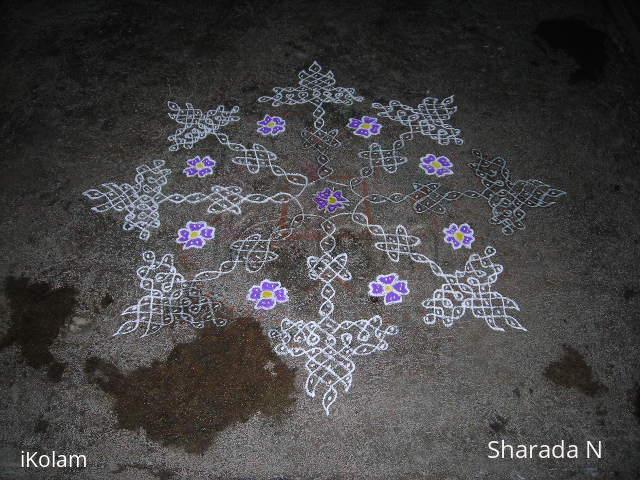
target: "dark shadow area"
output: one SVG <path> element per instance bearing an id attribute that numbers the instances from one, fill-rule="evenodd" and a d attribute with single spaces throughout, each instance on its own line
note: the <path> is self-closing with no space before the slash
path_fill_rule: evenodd
<path id="1" fill-rule="evenodd" d="M 156 361 L 149 367 L 141 368 L 129 373 L 122 373 L 115 366 L 96 357 L 87 359 L 85 370 L 90 381 L 97 384 L 114 398 L 114 408 L 120 428 L 132 430 L 143 428 L 151 439 L 170 445 L 176 445 L 192 453 L 202 453 L 207 449 L 216 433 L 238 422 L 244 422 L 259 412 L 267 416 L 280 416 L 294 403 L 294 370 L 290 368 L 273 352 L 268 338 L 263 333 L 259 324 L 253 319 L 238 319 L 223 329 L 207 328 L 191 343 L 176 345 L 165 362 Z"/>
<path id="2" fill-rule="evenodd" d="M 545 377 L 557 385 L 568 388 L 574 388 L 589 396 L 591 396 L 608 391 L 608 388 L 594 379 L 591 366 L 586 363 L 583 356 L 575 349 L 569 346 L 564 346 L 565 353 L 563 357 L 558 361 L 551 362 L 547 367 L 544 372 Z"/>
<path id="3" fill-rule="evenodd" d="M 61 328 L 72 314 L 76 305 L 77 290 L 72 287 L 65 287 L 55 288 L 44 282 L 33 282 L 26 278 L 8 277 L 5 282 L 5 293 L 8 299 L 11 310 L 11 322 L 9 330 L 4 338 L 0 342 L 0 348 L 5 348 L 13 343 L 19 347 L 22 356 L 28 365 L 34 368 L 48 367 L 47 374 L 52 381 L 60 381 L 66 365 L 56 361 L 51 353 L 49 348 L 58 335 Z"/>
<path id="4" fill-rule="evenodd" d="M 594 29 L 581 20 L 573 19 L 555 19 L 540 22 L 534 33 L 547 42 L 550 47 L 556 50 L 562 50 L 574 59 L 578 65 L 578 69 L 572 73 L 569 82 L 573 84 L 585 81 L 598 81 L 602 76 L 608 59 L 605 48 L 607 36 L 604 32 Z"/>

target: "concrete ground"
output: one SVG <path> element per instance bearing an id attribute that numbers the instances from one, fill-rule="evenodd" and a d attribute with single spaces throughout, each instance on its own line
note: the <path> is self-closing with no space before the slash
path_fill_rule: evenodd
<path id="1" fill-rule="evenodd" d="M 426 2 L 154 2 L 8 2 L 3 10 L 1 89 L 0 275 L 5 286 L 0 301 L 0 434 L 0 478 L 175 479 L 634 479 L 640 476 L 639 230 L 638 63 L 628 26 L 638 20 L 618 2 Z M 175 269 L 188 280 L 230 258 L 233 242 L 262 227 L 286 228 L 299 210 L 293 202 L 243 203 L 241 215 L 207 213 L 207 203 L 160 206 L 161 223 L 146 242 L 122 228 L 125 212 L 91 212 L 94 203 L 82 193 L 107 182 L 133 183 L 136 167 L 162 158 L 172 172 L 163 193 L 209 192 L 211 185 L 238 185 L 244 193 L 296 195 L 297 186 L 263 169 L 254 175 L 232 161 L 235 154 L 209 136 L 189 150 L 168 151 L 177 124 L 167 116 L 168 100 L 205 109 L 239 106 L 240 120 L 221 129 L 233 141 L 249 147 L 256 141 L 277 155 L 282 168 L 305 175 L 310 183 L 298 200 L 307 213 L 319 214 L 312 196 L 330 184 L 318 179 L 314 149 L 305 147 L 300 132 L 313 126 L 312 105 L 274 106 L 256 100 L 279 86 L 297 86 L 297 73 L 315 62 L 334 72 L 338 86 L 354 88 L 364 101 L 348 105 L 326 105 L 326 130 L 337 128 L 341 147 L 332 150 L 333 181 L 355 178 L 366 162 L 356 154 L 372 143 L 346 128 L 349 118 L 380 113 L 370 103 L 418 105 L 425 96 L 454 97 L 458 110 L 451 119 L 465 143 L 444 145 L 418 134 L 401 153 L 409 160 L 393 174 L 378 168 L 346 196 L 355 204 L 356 195 L 410 193 L 414 182 L 440 181 L 449 190 L 483 190 L 480 180 L 466 164 L 474 162 L 473 149 L 505 158 L 514 180 L 536 179 L 567 193 L 547 208 L 527 208 L 524 229 L 504 236 L 485 198 L 463 198 L 451 203 L 444 214 L 414 212 L 411 201 L 363 204 L 368 220 L 393 235 L 400 223 L 423 242 L 414 249 L 450 274 L 489 245 L 497 249 L 493 261 L 505 267 L 492 289 L 519 304 L 511 313 L 526 330 L 495 331 L 469 311 L 451 327 L 423 322 L 425 301 L 444 283 L 428 266 L 403 255 L 397 263 L 373 246 L 380 238 L 345 215 L 336 219 L 334 256 L 346 252 L 352 279 L 333 281 L 336 323 L 382 316 L 383 327 L 397 325 L 397 334 L 371 340 L 385 350 L 358 357 L 349 393 L 339 386 L 328 416 L 323 409 L 324 384 L 313 399 L 304 392 L 308 375 L 303 357 L 277 356 L 278 336 L 268 334 L 283 320 L 318 322 L 322 283 L 309 277 L 307 258 L 322 256 L 320 222 L 311 218 L 273 243 L 272 260 L 253 273 L 254 258 L 182 295 L 187 302 L 197 299 L 227 325 L 195 329 L 178 320 L 153 335 L 113 335 L 127 318 L 119 314 L 143 295 L 136 272 L 145 250 L 174 255 Z M 581 449 L 578 459 L 490 459 L 487 443 L 495 440 L 515 444 L 577 444 Z M 21 451 L 52 452 L 87 455 L 87 468 L 21 468 Z M 389 271 L 398 273 L 411 290 L 401 303 L 389 306 L 367 293 L 368 282 Z M 271 310 L 258 310 L 245 298 L 250 287 L 266 278 L 283 283 L 290 300 Z M 215 238 L 202 249 L 182 250 L 175 233 L 190 220 L 204 220 L 216 228 Z M 445 226 L 467 222 L 476 232 L 471 249 L 453 249 L 442 239 Z M 438 180 L 418 169 L 419 158 L 428 153 L 448 156 L 455 174 Z M 209 155 L 219 163 L 213 176 L 191 179 L 181 173 L 193 155 Z M 285 133 L 262 139 L 255 124 L 267 113 L 286 119 Z M 374 140 L 388 148 L 403 130 L 396 122 L 377 116 L 384 129 Z M 585 458 L 586 441 L 605 444 L 602 458 Z"/>

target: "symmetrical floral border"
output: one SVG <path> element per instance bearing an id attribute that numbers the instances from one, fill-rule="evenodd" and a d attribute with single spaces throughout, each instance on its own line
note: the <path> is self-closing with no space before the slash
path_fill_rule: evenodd
<path id="1" fill-rule="evenodd" d="M 336 222 L 344 219 L 369 232 L 373 247 L 394 263 L 403 258 L 426 267 L 444 283 L 422 302 L 426 312 L 423 320 L 428 326 L 440 321 L 449 328 L 467 312 L 486 323 L 493 331 L 503 331 L 505 326 L 518 330 L 526 330 L 512 314 L 520 309 L 516 302 L 493 289 L 503 266 L 492 262 L 496 251 L 488 245 L 481 254 L 471 252 L 463 269 L 447 274 L 438 263 L 421 252 L 421 239 L 402 224 L 386 227 L 373 223 L 366 213 L 368 205 L 411 204 L 415 213 L 444 215 L 452 203 L 464 198 L 486 200 L 491 210 L 490 223 L 498 225 L 506 236 L 523 229 L 527 208 L 548 207 L 565 193 L 537 180 L 513 180 L 503 158 L 490 158 L 474 149 L 474 161 L 469 164 L 482 183 L 482 190 L 450 191 L 439 183 L 415 183 L 407 193 L 361 193 L 357 187 L 377 169 L 392 175 L 409 160 L 402 154 L 407 142 L 424 135 L 440 145 L 462 145 L 461 131 L 449 123 L 456 110 L 453 95 L 442 100 L 428 96 L 414 108 L 392 99 L 388 104 L 372 103 L 378 114 L 352 118 L 345 127 L 364 139 L 381 134 L 380 118 L 399 124 L 404 130 L 389 148 L 374 141 L 357 154 L 363 163 L 358 175 L 342 183 L 333 179 L 332 155 L 341 147 L 337 129 L 325 129 L 326 105 L 346 106 L 364 101 L 353 88 L 337 87 L 334 75 L 315 62 L 298 74 L 299 81 L 296 87 L 275 87 L 273 96 L 260 97 L 258 101 L 276 106 L 312 105 L 313 126 L 301 131 L 305 146 L 316 151 L 317 180 L 283 169 L 276 154 L 257 142 L 249 147 L 231 140 L 223 129 L 240 120 L 238 106 L 228 109 L 222 105 L 205 112 L 187 103 L 184 107 L 169 101 L 169 115 L 179 126 L 168 138 L 171 152 L 189 148 L 211 136 L 232 153 L 232 163 L 245 168 L 250 175 L 267 174 L 287 181 L 290 191 L 271 194 L 247 193 L 235 185 L 212 185 L 209 192 L 164 193 L 171 171 L 161 159 L 138 167 L 133 184 L 106 183 L 83 194 L 98 203 L 92 210 L 125 212 L 124 230 L 137 230 L 144 241 L 160 226 L 160 210 L 163 204 L 208 204 L 207 212 L 212 215 L 228 213 L 240 216 L 244 204 L 265 204 L 288 205 L 290 213 L 287 224 L 267 220 L 251 226 L 241 237 L 231 243 L 229 256 L 216 267 L 198 273 L 188 281 L 174 267 L 172 253 L 157 259 L 153 252 L 145 252 L 138 276 L 145 295 L 122 313 L 126 320 L 114 335 L 130 334 L 142 328 L 145 337 L 179 320 L 200 329 L 207 321 L 222 326 L 226 321 L 215 316 L 216 303 L 203 294 L 203 287 L 240 267 L 254 274 L 279 258 L 273 243 L 288 241 L 294 231 L 316 224 L 323 234 L 319 242 L 320 254 L 306 258 L 307 277 L 319 283 L 321 300 L 317 320 L 284 320 L 268 333 L 278 354 L 304 359 L 307 377 L 305 390 L 310 397 L 320 396 L 327 415 L 340 393 L 351 389 L 357 358 L 388 349 L 388 337 L 398 334 L 398 326 L 386 325 L 378 314 L 366 319 L 337 321 L 334 314 L 335 282 L 351 282 L 348 253 L 336 251 Z M 380 274 L 363 294 L 382 297 L 386 306 L 401 302 L 410 292 L 408 285 L 398 274 Z M 256 309 L 269 310 L 289 300 L 288 291 L 276 280 L 266 279 L 253 286 L 246 295 Z M 443 232 L 445 241 L 455 248 L 471 249 L 475 238 L 472 226 L 452 224 Z M 192 237 L 203 238 L 190 244 L 198 249 L 215 236 L 202 221 L 179 231 L 177 240 L 185 249 Z M 451 160 L 431 153 L 421 158 L 418 167 L 437 178 L 453 173 Z M 284 132 L 286 120 L 268 113 L 258 124 L 258 134 L 272 137 Z M 214 167 L 196 157 L 187 165 L 192 176 L 205 177 L 213 172 L 201 169 Z M 313 194 L 317 211 L 305 212 L 302 198 Z"/>

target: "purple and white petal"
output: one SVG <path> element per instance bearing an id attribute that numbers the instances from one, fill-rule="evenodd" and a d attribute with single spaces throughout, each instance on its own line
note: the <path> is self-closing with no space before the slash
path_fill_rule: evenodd
<path id="1" fill-rule="evenodd" d="M 399 281 L 393 284 L 393 289 L 397 292 L 403 295 L 405 295 L 409 294 L 409 290 L 408 285 L 406 281 Z"/>
<path id="2" fill-rule="evenodd" d="M 178 243 L 182 243 L 186 242 L 189 238 L 189 231 L 186 229 L 179 229 L 178 233 L 178 237 L 176 241 Z"/>
<path id="3" fill-rule="evenodd" d="M 448 228 L 444 229 L 443 228 L 443 233 L 445 233 L 447 235 L 451 235 L 455 234 L 458 230 L 458 226 L 454 223 L 452 223 Z"/>
<path id="4" fill-rule="evenodd" d="M 385 305 L 388 305 L 402 302 L 402 297 L 398 294 L 397 293 L 392 291 L 392 292 L 387 293 L 384 297 L 384 301 Z"/>
<path id="5" fill-rule="evenodd" d="M 446 242 L 449 243 L 451 243 L 453 247 L 455 250 L 459 249 L 462 245 L 457 239 L 452 236 L 450 236 L 446 238 Z"/>
<path id="6" fill-rule="evenodd" d="M 354 118 L 350 118 L 348 125 L 347 124 L 348 128 L 358 128 L 363 122 L 359 119 Z"/>
<path id="7" fill-rule="evenodd" d="M 269 280 L 263 280 L 260 285 L 260 288 L 264 291 L 273 291 L 281 286 L 279 282 L 273 282 Z"/>
<path id="8" fill-rule="evenodd" d="M 326 200 L 320 198 L 316 198 L 315 201 L 317 205 L 318 210 L 323 210 L 327 207 L 328 203 Z"/>
<path id="9" fill-rule="evenodd" d="M 347 202 L 348 200 L 344 196 L 341 190 L 337 190 L 333 194 L 337 201 L 342 202 Z"/>
<path id="10" fill-rule="evenodd" d="M 451 167 L 452 165 L 452 164 L 448 158 L 444 156 L 442 156 L 437 159 L 442 166 L 447 167 Z"/>
<path id="11" fill-rule="evenodd" d="M 213 239 L 214 237 L 215 232 L 215 228 L 211 227 L 206 227 L 201 230 L 200 235 L 204 238 L 208 240 Z"/>
<path id="12" fill-rule="evenodd" d="M 191 239 L 186 242 L 183 248 L 185 249 L 194 248 L 202 248 L 205 244 L 205 243 L 204 239 L 200 238 L 193 238 L 195 239 Z"/>
<path id="13" fill-rule="evenodd" d="M 259 309 L 268 310 L 272 309 L 275 307 L 276 303 L 274 299 L 262 299 L 256 303 L 255 308 L 255 309 Z"/>
<path id="14" fill-rule="evenodd" d="M 386 285 L 392 285 L 394 282 L 398 277 L 399 276 L 395 273 L 391 273 L 393 274 L 385 275 L 379 275 L 377 278 L 378 281 Z"/>
<path id="15" fill-rule="evenodd" d="M 262 291 L 259 286 L 253 286 L 250 290 L 247 296 L 247 300 L 253 301 L 257 301 L 260 300 Z"/>
<path id="16" fill-rule="evenodd" d="M 286 302 L 289 300 L 287 290 L 284 288 L 280 288 L 276 290 L 275 291 L 275 299 L 279 302 L 281 303 Z"/>
<path id="17" fill-rule="evenodd" d="M 373 296 L 383 296 L 384 294 L 384 286 L 378 282 L 369 282 L 369 294 Z"/>

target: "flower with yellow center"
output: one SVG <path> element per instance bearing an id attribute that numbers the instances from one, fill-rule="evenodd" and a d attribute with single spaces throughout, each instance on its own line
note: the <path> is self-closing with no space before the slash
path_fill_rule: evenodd
<path id="1" fill-rule="evenodd" d="M 354 130 L 354 135 L 361 136 L 367 138 L 376 135 L 380 134 L 382 126 L 378 121 L 376 117 L 364 116 L 360 118 L 350 118 L 347 127 Z"/>
<path id="2" fill-rule="evenodd" d="M 185 228 L 178 229 L 178 235 L 176 242 L 183 245 L 183 249 L 198 248 L 202 248 L 206 245 L 207 241 L 214 239 L 215 235 L 215 228 L 208 225 L 205 221 L 197 222 L 191 222 L 191 221 L 186 224 Z"/>
<path id="3" fill-rule="evenodd" d="M 259 284 L 251 287 L 247 295 L 247 300 L 254 303 L 254 308 L 257 310 L 270 310 L 280 303 L 285 303 L 289 301 L 287 289 L 281 286 L 280 282 L 276 282 L 266 279 Z"/>
<path id="4" fill-rule="evenodd" d="M 471 244 L 475 241 L 474 231 L 469 224 L 465 223 L 460 225 L 453 223 L 447 228 L 443 229 L 445 243 L 450 243 L 454 250 L 456 250 L 462 247 L 469 249 L 471 248 Z"/>
<path id="5" fill-rule="evenodd" d="M 286 125 L 285 120 L 280 117 L 272 116 L 267 114 L 263 119 L 257 122 L 258 127 L 257 132 L 264 136 L 276 136 L 285 131 Z"/>
<path id="6" fill-rule="evenodd" d="M 385 305 L 390 305 L 400 303 L 402 302 L 403 297 L 410 293 L 407 281 L 400 279 L 397 273 L 378 275 L 376 279 L 369 283 L 369 295 L 373 297 L 382 297 Z"/>
<path id="7" fill-rule="evenodd" d="M 188 167 L 183 170 L 183 173 L 189 177 L 203 177 L 213 174 L 213 169 L 216 165 L 216 161 L 209 156 L 202 158 L 199 155 L 193 158 L 186 161 Z"/>
<path id="8" fill-rule="evenodd" d="M 420 168 L 424 170 L 427 175 L 434 175 L 438 177 L 441 177 L 454 174 L 452 169 L 453 165 L 452 162 L 445 156 L 437 156 L 434 154 L 428 154 L 421 158 Z"/>

